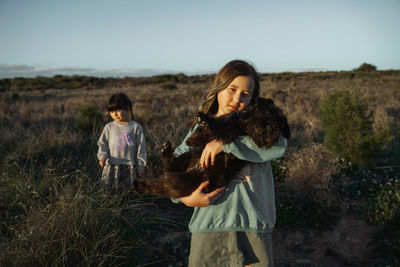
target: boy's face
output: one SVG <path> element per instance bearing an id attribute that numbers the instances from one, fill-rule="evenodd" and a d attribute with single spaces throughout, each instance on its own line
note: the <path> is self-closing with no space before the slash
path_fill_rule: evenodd
<path id="1" fill-rule="evenodd" d="M 218 110 L 216 114 L 217 117 L 228 114 L 233 111 L 238 111 L 242 110 L 247 107 L 251 100 L 252 94 L 254 89 L 255 83 L 252 77 L 248 76 L 237 76 L 225 89 L 219 92 L 217 96 L 218 106 Z"/>
<path id="2" fill-rule="evenodd" d="M 129 123 L 130 120 L 129 115 L 129 111 L 127 110 L 113 110 L 115 111 L 110 111 L 110 115 L 112 118 L 112 119 L 121 124 L 125 124 Z"/>

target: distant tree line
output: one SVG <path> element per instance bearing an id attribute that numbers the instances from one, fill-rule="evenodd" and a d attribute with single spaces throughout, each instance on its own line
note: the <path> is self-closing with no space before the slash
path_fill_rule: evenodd
<path id="1" fill-rule="evenodd" d="M 117 78 L 107 77 L 105 78 L 75 75 L 72 76 L 56 75 L 52 77 L 48 77 L 38 76 L 34 78 L 26 78 L 18 77 L 14 78 L 0 79 L 0 91 L 16 90 L 17 91 L 56 89 L 92 89 L 114 87 L 119 87 L 117 88 L 156 84 L 163 84 L 167 83 L 171 84 L 182 83 L 194 83 L 207 81 L 212 79 L 213 75 L 202 75 L 188 76 L 182 73 L 177 74 L 169 74 L 157 75 L 149 77 L 131 77 Z"/>
<path id="2" fill-rule="evenodd" d="M 4 79 L 0 79 L 0 91 L 19 91 L 36 90 L 59 89 L 84 89 L 117 88 L 130 87 L 157 84 L 161 88 L 165 90 L 172 90 L 177 89 L 177 84 L 211 82 L 215 76 L 214 74 L 209 74 L 189 76 L 182 73 L 170 74 L 157 75 L 149 77 L 126 77 L 120 78 L 104 77 L 106 78 L 75 75 L 71 76 L 57 75 L 50 77 L 37 76 L 36 78 L 24 78 L 20 77 Z M 335 78 L 348 79 L 361 78 L 365 76 L 398 75 L 400 74 L 400 70 L 390 70 L 378 71 L 375 65 L 364 63 L 357 68 L 349 71 L 293 72 L 271 73 L 265 73 L 261 75 L 261 79 L 267 79 L 271 82 L 283 82 L 288 81 L 302 77 L 306 77 L 313 80 L 323 80 Z"/>

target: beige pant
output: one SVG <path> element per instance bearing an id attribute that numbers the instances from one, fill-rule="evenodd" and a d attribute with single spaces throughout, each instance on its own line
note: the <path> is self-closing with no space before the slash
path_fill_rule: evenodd
<path id="1" fill-rule="evenodd" d="M 228 232 L 216 232 L 192 234 L 191 245 L 189 260 L 189 267 L 242 267 L 246 265 L 250 265 L 253 267 L 273 267 L 272 242 L 271 233 L 243 232 L 236 232 L 230 231 Z"/>
<path id="2" fill-rule="evenodd" d="M 120 165 L 110 164 L 107 159 L 103 168 L 101 180 L 105 187 L 109 188 L 109 187 L 113 186 L 119 189 L 128 189 L 133 187 L 133 183 L 136 178 L 136 167 L 129 165 Z"/>

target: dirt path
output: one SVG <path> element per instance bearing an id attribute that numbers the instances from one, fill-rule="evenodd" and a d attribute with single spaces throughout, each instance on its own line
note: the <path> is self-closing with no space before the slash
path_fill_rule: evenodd
<path id="1" fill-rule="evenodd" d="M 313 231 L 284 231 L 276 229 L 273 233 L 274 253 L 274 258 L 275 266 L 281 267 L 302 266 L 321 266 L 325 267 L 350 266 L 368 266 L 367 259 L 373 248 L 371 242 L 374 233 L 376 229 L 368 224 L 364 221 L 351 216 L 346 216 L 341 219 L 333 230 L 327 231 L 320 233 Z M 189 251 L 190 243 L 190 234 L 184 225 L 174 229 L 170 229 L 161 234 L 155 244 L 158 248 L 164 248 L 169 247 L 171 252 L 176 253 L 177 261 L 181 261 L 175 266 L 184 266 Z M 171 206 L 164 202 L 160 211 L 159 215 L 163 217 L 168 209 L 169 217 L 173 216 L 175 220 L 187 220 L 191 217 L 188 209 L 177 217 L 171 213 Z"/>
<path id="2" fill-rule="evenodd" d="M 295 267 L 299 265 L 312 266 L 367 266 L 366 260 L 372 248 L 370 243 L 372 239 L 375 228 L 368 225 L 365 221 L 354 218 L 355 217 L 346 216 L 341 219 L 333 230 L 325 232 L 321 234 L 312 232 L 302 232 L 298 231 L 292 232 L 273 231 L 274 251 L 275 263 L 293 263 Z"/>

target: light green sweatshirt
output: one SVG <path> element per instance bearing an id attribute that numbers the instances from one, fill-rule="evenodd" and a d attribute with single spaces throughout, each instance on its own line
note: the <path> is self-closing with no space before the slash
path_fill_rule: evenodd
<path id="1" fill-rule="evenodd" d="M 287 141 L 285 137 L 280 137 L 277 144 L 268 149 L 264 148 L 260 148 L 254 143 L 250 137 L 244 136 L 240 136 L 233 142 L 228 144 L 224 144 L 222 148 L 225 153 L 230 153 L 238 158 L 249 162 L 233 179 L 226 188 L 226 192 L 214 203 L 206 207 L 195 207 L 192 217 L 189 224 L 189 230 L 193 233 L 213 232 L 224 231 L 244 231 L 267 232 L 272 231 L 276 221 L 274 184 L 270 161 L 282 157 L 286 151 Z M 186 145 L 186 140 L 192 133 L 196 129 L 194 128 L 186 137 L 182 143 L 175 150 L 174 154 L 177 158 L 180 154 L 196 149 Z M 179 202 L 179 200 L 173 199 L 173 202 Z"/>

